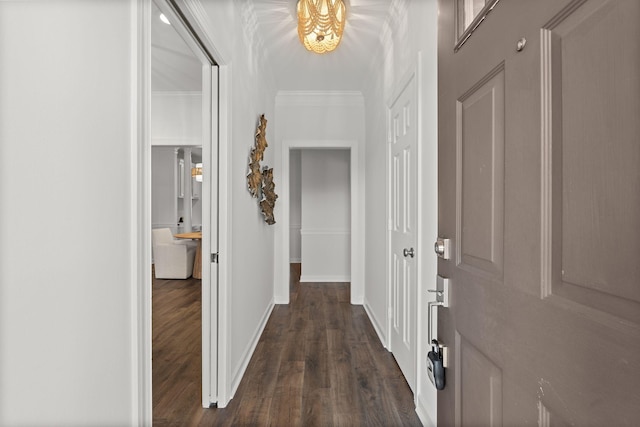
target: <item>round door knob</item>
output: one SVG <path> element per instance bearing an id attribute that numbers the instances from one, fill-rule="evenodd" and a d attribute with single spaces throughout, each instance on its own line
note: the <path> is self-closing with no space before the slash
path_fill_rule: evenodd
<path id="1" fill-rule="evenodd" d="M 445 246 L 444 241 L 439 239 L 439 240 L 436 241 L 434 245 L 434 250 L 437 255 L 441 257 L 443 257 L 445 252 Z"/>
<path id="2" fill-rule="evenodd" d="M 405 248 L 404 247 L 403 252 L 404 257 L 409 257 L 413 258 L 415 254 L 414 253 L 414 248 L 410 248 L 410 249 Z"/>

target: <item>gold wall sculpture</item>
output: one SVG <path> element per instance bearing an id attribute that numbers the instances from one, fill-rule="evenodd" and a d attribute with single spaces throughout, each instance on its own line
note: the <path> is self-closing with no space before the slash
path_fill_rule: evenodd
<path id="1" fill-rule="evenodd" d="M 260 164 L 258 160 L 254 158 L 254 149 L 252 149 L 250 158 L 249 167 L 249 173 L 247 176 L 248 189 L 252 197 L 259 198 L 260 194 L 261 187 L 262 177 L 260 169 Z"/>
<path id="2" fill-rule="evenodd" d="M 273 211 L 275 206 L 275 202 L 278 196 L 275 192 L 275 184 L 273 181 L 273 168 L 269 168 L 265 166 L 262 172 L 263 181 L 262 182 L 262 190 L 263 198 L 260 204 L 261 209 L 267 223 L 267 224 L 272 225 L 276 223 Z"/>
<path id="3" fill-rule="evenodd" d="M 264 152 L 268 144 L 266 138 L 266 126 L 267 122 L 263 113 L 260 117 L 255 136 L 255 144 L 250 153 L 249 164 L 249 172 L 247 175 L 247 181 L 248 189 L 252 197 L 262 199 L 259 203 L 267 224 L 272 225 L 276 222 L 273 213 L 275 202 L 278 197 L 275 191 L 275 184 L 273 181 L 273 168 L 265 166 L 261 169 L 260 163 L 264 157 Z"/>
<path id="4" fill-rule="evenodd" d="M 263 159 L 265 150 L 268 145 L 266 138 L 266 127 L 267 121 L 263 115 L 261 115 L 255 136 L 255 144 L 250 153 L 249 166 L 249 171 L 247 178 L 248 189 L 253 198 L 259 198 L 261 189 L 262 179 L 260 163 Z"/>

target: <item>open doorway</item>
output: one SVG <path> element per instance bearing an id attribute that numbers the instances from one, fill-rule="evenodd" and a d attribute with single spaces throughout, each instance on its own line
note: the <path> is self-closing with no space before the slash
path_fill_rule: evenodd
<path id="1" fill-rule="evenodd" d="M 162 423 L 172 423 L 172 415 L 182 420 L 187 413 L 216 402 L 217 396 L 217 293 L 217 266 L 211 263 L 209 254 L 217 251 L 217 163 L 217 129 L 217 72 L 215 64 L 185 24 L 181 14 L 169 0 L 153 0 L 151 12 L 151 85 L 149 128 L 150 137 L 151 193 L 151 213 L 153 272 L 151 287 L 152 358 L 151 363 L 153 420 Z"/>
<path id="2" fill-rule="evenodd" d="M 289 255 L 293 271 L 300 271 L 300 282 L 351 282 L 351 180 L 350 149 L 294 149 L 290 151 L 290 189 L 289 198 L 290 213 L 289 217 L 290 227 Z"/>
<path id="3" fill-rule="evenodd" d="M 362 304 L 364 291 L 363 275 L 364 255 L 364 241 L 363 237 L 364 221 L 363 212 L 364 200 L 361 185 L 360 171 L 364 169 L 364 159 L 361 154 L 356 140 L 282 140 L 282 187 L 289 189 L 291 180 L 290 175 L 291 152 L 295 150 L 317 150 L 342 151 L 348 154 L 349 196 L 349 239 L 350 243 L 347 257 L 342 258 L 347 261 L 351 286 L 351 304 Z M 290 279 L 291 281 L 290 250 L 290 195 L 288 191 L 281 195 L 283 210 L 281 214 L 280 228 L 277 232 L 278 242 L 283 242 L 275 254 L 275 263 L 281 269 L 283 281 L 278 280 L 276 287 L 276 301 L 280 304 L 289 304 Z"/>
<path id="4" fill-rule="evenodd" d="M 188 238 L 201 236 L 202 224 L 201 185 L 196 176 L 192 177 L 191 172 L 201 161 L 201 147 L 172 146 L 152 146 L 151 170 L 152 174 L 152 254 L 153 258 L 152 279 L 152 353 L 153 415 L 154 423 L 170 419 L 176 412 L 181 413 L 189 408 L 200 406 L 202 353 L 201 348 L 202 301 L 201 264 L 198 260 L 200 241 Z M 182 398 L 177 399 L 176 390 Z"/>

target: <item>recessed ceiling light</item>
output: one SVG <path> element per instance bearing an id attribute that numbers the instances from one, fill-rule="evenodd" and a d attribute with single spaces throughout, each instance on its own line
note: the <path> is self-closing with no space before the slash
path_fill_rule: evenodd
<path id="1" fill-rule="evenodd" d="M 166 16 L 162 13 L 161 12 L 159 17 L 162 22 L 168 25 L 171 25 L 170 22 Z"/>

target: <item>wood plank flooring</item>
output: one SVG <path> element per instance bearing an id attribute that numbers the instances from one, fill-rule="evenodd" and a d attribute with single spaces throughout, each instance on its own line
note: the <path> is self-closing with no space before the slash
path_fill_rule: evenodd
<path id="1" fill-rule="evenodd" d="M 291 301 L 289 305 L 276 305 L 235 396 L 225 409 L 201 409 L 200 404 L 200 286 L 176 281 L 157 281 L 153 294 L 154 356 L 154 426 L 362 426 L 421 426 L 414 409 L 413 396 L 392 355 L 383 348 L 363 308 L 349 303 L 349 283 L 299 283 L 299 264 L 292 264 Z M 170 308 L 171 300 L 177 300 L 177 312 Z M 179 356 L 181 348 L 186 351 Z"/>
<path id="2" fill-rule="evenodd" d="M 159 426 L 172 426 L 185 425 L 184 420 L 190 419 L 201 410 L 201 280 L 191 278 L 186 280 L 154 280 L 152 286 L 152 346 L 153 424 Z"/>

